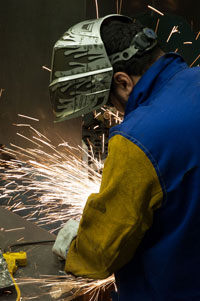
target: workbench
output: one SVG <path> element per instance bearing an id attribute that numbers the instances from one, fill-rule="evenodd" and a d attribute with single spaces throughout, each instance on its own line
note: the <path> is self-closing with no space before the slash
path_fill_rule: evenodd
<path id="1" fill-rule="evenodd" d="M 72 286 L 71 282 L 65 279 L 66 275 L 63 271 L 64 267 L 64 261 L 60 261 L 52 252 L 52 246 L 56 236 L 52 234 L 12 212 L 3 208 L 0 205 L 0 247 L 3 252 L 7 251 L 16 252 L 23 251 L 27 253 L 27 266 L 23 267 L 19 267 L 14 276 L 21 292 L 22 300 L 39 300 L 43 301 L 54 300 L 68 300 L 79 287 Z M 58 283 L 50 286 L 46 286 L 43 280 L 51 277 L 59 280 L 63 277 L 64 281 L 64 285 Z M 107 291 L 102 291 L 99 295 L 98 300 L 106 301 L 111 300 L 109 296 L 109 291 L 113 289 L 112 287 Z M 16 300 L 16 294 L 15 292 L 11 294 L 4 294 L 0 296 L 0 300 L 5 301 Z M 91 294 L 87 294 L 73 299 L 73 301 L 85 301 L 90 300 Z M 32 244 L 28 245 L 14 246 L 12 245 L 27 243 L 29 242 Z M 32 245 L 33 241 L 38 243 Z M 13 246 L 10 249 L 9 246 Z"/>
<path id="2" fill-rule="evenodd" d="M 15 252 L 23 251 L 27 253 L 27 267 L 19 267 L 14 276 L 19 285 L 23 301 L 33 297 L 35 298 L 32 300 L 56 300 L 59 294 L 52 293 L 55 291 L 55 287 L 48 286 L 44 286 L 42 279 L 44 279 L 46 275 L 56 277 L 56 276 L 60 277 L 64 274 L 63 270 L 64 262 L 59 261 L 57 257 L 52 252 L 52 248 L 53 242 L 49 242 L 45 243 L 41 243 L 19 246 L 12 247 L 10 251 Z M 4 251 L 9 250 L 9 246 L 26 242 L 42 242 L 55 240 L 55 236 L 45 230 L 26 220 L 14 213 L 0 207 L 0 247 L 4 253 Z M 7 294 L 7 295 L 0 296 L 0 300 L 15 300 L 17 296 Z M 32 278 L 31 283 L 23 284 L 24 279 Z M 41 284 L 37 282 L 34 283 L 34 279 L 41 279 Z"/>

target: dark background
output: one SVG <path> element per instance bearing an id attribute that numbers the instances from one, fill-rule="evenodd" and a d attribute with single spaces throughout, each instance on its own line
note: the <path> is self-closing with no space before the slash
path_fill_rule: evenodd
<path id="1" fill-rule="evenodd" d="M 123 14 L 132 16 L 139 13 L 143 12 L 147 9 L 147 5 L 150 5 L 154 7 L 164 13 L 169 13 L 179 15 L 184 17 L 188 22 L 193 24 L 192 26 L 195 31 L 200 30 L 200 14 L 199 16 L 200 8 L 200 1 L 194 0 L 135 0 L 122 0 L 122 8 L 121 13 Z M 103 0 L 99 0 L 99 16 L 101 17 L 107 14 L 113 13 L 117 13 L 117 1 L 120 7 L 120 0 L 116 1 L 117 0 L 108 0 L 110 1 Z M 89 18 L 94 17 L 93 0 L 87 0 L 86 11 L 86 17 Z"/>
<path id="2" fill-rule="evenodd" d="M 33 147 L 35 146 L 15 134 L 18 129 L 12 123 L 29 123 L 49 137 L 54 144 L 60 143 L 61 137 L 66 141 L 74 145 L 81 144 L 81 118 L 57 124 L 53 123 L 53 115 L 50 104 L 48 88 L 50 75 L 48 71 L 43 69 L 42 65 L 51 68 L 51 58 L 53 45 L 59 38 L 70 26 L 83 20 L 96 17 L 95 0 L 8 0 L 1 1 L 0 8 L 0 143 L 9 146 L 10 141 L 11 142 L 24 147 Z M 199 16 L 200 6 L 200 1 L 172 0 L 149 1 L 143 0 L 123 0 L 121 13 L 133 16 L 147 10 L 147 5 L 152 5 L 163 12 L 183 16 L 188 22 L 196 34 L 200 28 L 200 20 Z M 37 265 L 43 269 L 39 274 L 48 274 L 48 267 L 50 275 L 54 274 L 52 270 L 55 267 L 50 259 L 52 255 L 50 246 L 48 255 L 46 245 L 45 250 L 33 249 L 28 255 L 37 257 L 32 258 L 32 263 L 37 262 L 43 262 L 43 265 Z M 99 0 L 99 16 L 117 12 L 117 4 L 116 0 Z M 1 229 L 6 228 L 6 221 L 10 223 L 7 227 L 16 228 L 15 221 L 18 217 L 12 218 L 10 211 L 8 216 L 2 211 L 0 220 L 2 224 Z M 18 113 L 31 116 L 39 119 L 39 122 L 29 121 L 17 116 Z M 30 236 L 34 241 L 34 233 L 41 237 L 38 233 L 39 229 L 32 231 L 33 226 L 31 226 L 26 239 Z M 36 294 L 36 287 L 30 286 L 27 293 Z M 21 270 L 21 274 L 32 272 L 30 265 L 28 269 Z M 21 129 L 20 133 L 27 134 L 26 130 Z M 4 239 L 0 239 L 1 242 L 8 243 Z M 101 300 L 108 300 L 104 295 Z M 46 236 L 42 233 L 43 240 Z M 197 53 L 200 53 L 200 49 L 197 49 Z M 24 204 L 26 200 L 21 199 Z M 5 238 L 10 238 L 7 234 Z M 14 241 L 19 237 L 14 237 Z M 43 246 L 35 246 L 39 248 Z"/>
<path id="3" fill-rule="evenodd" d="M 0 143 L 7 145 L 11 141 L 18 145 L 34 147 L 34 144 L 29 143 L 25 140 L 14 133 L 20 130 L 11 124 L 16 123 L 29 123 L 46 135 L 50 138 L 52 142 L 57 143 L 61 141 L 60 137 L 72 144 L 80 144 L 81 138 L 81 120 L 78 119 L 58 124 L 53 124 L 53 114 L 51 108 L 48 89 L 50 73 L 42 68 L 43 65 L 51 69 L 51 57 L 53 45 L 69 26 L 82 20 L 85 19 L 86 10 L 85 1 L 77 0 L 70 1 L 62 0 L 55 1 L 51 0 L 8 0 L 0 3 L 0 41 L 1 45 L 0 50 L 0 89 L 4 89 L 0 101 Z M 30 122 L 26 119 L 17 117 L 18 113 L 38 118 L 41 122 Z M 21 129 L 20 133 L 27 134 L 27 131 Z"/>
<path id="4" fill-rule="evenodd" d="M 14 123 L 30 123 L 25 119 L 17 116 L 18 113 L 38 118 L 41 122 L 29 122 L 35 127 L 50 138 L 53 143 L 60 143 L 60 137 L 72 144 L 76 145 L 81 143 L 81 118 L 57 124 L 53 124 L 53 115 L 50 104 L 48 91 L 49 77 L 49 71 L 43 69 L 42 65 L 51 68 L 51 57 L 53 45 L 58 39 L 70 26 L 83 20 L 96 17 L 95 1 L 91 0 L 75 0 L 71 1 L 63 0 L 8 0 L 0 2 L 0 92 L 3 88 L 0 98 L 0 143 L 8 145 L 11 142 L 24 146 L 35 146 L 15 134 L 19 129 L 12 125 Z M 200 1 L 172 0 L 153 1 L 139 0 L 122 0 L 122 13 L 132 16 L 147 10 L 148 4 L 153 6 L 165 13 L 177 14 L 183 16 L 189 23 L 196 33 L 200 28 L 200 20 L 199 16 L 200 6 Z M 107 14 L 117 12 L 117 1 L 113 0 L 99 0 L 99 16 L 101 17 Z M 26 133 L 26 131 L 21 129 L 20 133 Z"/>

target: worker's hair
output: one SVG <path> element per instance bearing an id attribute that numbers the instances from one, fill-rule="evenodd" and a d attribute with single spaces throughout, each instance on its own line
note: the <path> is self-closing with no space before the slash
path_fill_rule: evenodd
<path id="1" fill-rule="evenodd" d="M 138 22 L 132 23 L 124 23 L 120 21 L 111 21 L 102 25 L 101 32 L 101 36 L 105 46 L 108 56 L 115 53 L 120 52 L 124 50 L 130 46 L 132 40 L 137 33 L 142 31 L 145 27 Z M 127 61 L 122 61 L 116 62 L 113 66 L 114 73 L 117 72 L 124 72 L 129 75 L 142 76 L 146 70 L 152 65 L 161 54 L 161 50 L 159 44 L 151 50 L 147 52 L 142 56 L 137 56 L 137 54 L 132 58 Z"/>

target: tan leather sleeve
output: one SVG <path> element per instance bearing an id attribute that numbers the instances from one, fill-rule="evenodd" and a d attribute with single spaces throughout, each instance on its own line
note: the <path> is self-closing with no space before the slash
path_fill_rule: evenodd
<path id="1" fill-rule="evenodd" d="M 99 193 L 90 195 L 84 209 L 77 236 L 71 244 L 66 260 L 65 270 L 79 276 L 83 276 L 96 279 L 102 279 L 109 276 L 131 260 L 135 251 L 142 239 L 145 233 L 152 224 L 153 218 L 153 211 L 161 206 L 163 195 L 162 189 L 156 172 L 151 162 L 143 151 L 137 146 L 129 140 L 119 135 L 115 135 L 109 142 L 109 153 L 103 170 L 102 181 Z"/>

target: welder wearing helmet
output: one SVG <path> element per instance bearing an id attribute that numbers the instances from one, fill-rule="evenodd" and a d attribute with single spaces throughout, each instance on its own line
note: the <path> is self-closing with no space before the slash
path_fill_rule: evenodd
<path id="1" fill-rule="evenodd" d="M 157 37 L 153 31 L 133 22 L 130 18 L 118 15 L 83 22 L 71 28 L 56 45 L 54 53 L 54 66 L 50 88 L 54 110 L 58 121 L 82 115 L 107 103 L 108 99 L 121 111 L 125 112 L 123 122 L 110 130 L 109 150 L 102 177 L 100 192 L 89 196 L 80 223 L 70 220 L 62 229 L 53 248 L 54 252 L 66 259 L 65 270 L 79 276 L 102 279 L 115 274 L 118 290 L 117 300 L 133 301 L 169 301 L 182 300 L 187 301 L 200 300 L 200 167 L 200 68 L 189 68 L 180 55 L 176 53 L 163 54 L 157 43 Z M 65 57 L 65 65 L 56 67 L 56 51 Z"/>

